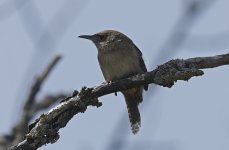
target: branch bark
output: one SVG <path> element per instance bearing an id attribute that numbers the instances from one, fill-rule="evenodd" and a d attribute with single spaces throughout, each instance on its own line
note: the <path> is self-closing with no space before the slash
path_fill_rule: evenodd
<path id="1" fill-rule="evenodd" d="M 224 65 L 229 65 L 229 53 L 210 57 L 202 57 L 192 58 L 184 60 L 182 59 L 178 59 L 172 60 L 164 64 L 159 66 L 153 71 L 140 74 L 124 79 L 110 83 L 104 83 L 100 85 L 91 88 L 83 87 L 80 92 L 76 91 L 69 97 L 63 100 L 63 102 L 45 114 L 42 114 L 34 123 L 30 125 L 29 133 L 25 135 L 25 140 L 13 147 L 9 148 L 9 150 L 27 150 L 36 149 L 46 144 L 51 143 L 55 143 L 59 138 L 58 131 L 65 126 L 74 115 L 85 112 L 88 106 L 94 106 L 98 107 L 102 105 L 97 98 L 108 94 L 143 85 L 153 83 L 165 87 L 169 88 L 173 86 L 176 81 L 181 80 L 188 81 L 191 77 L 204 75 L 204 72 L 199 69 L 204 69 L 218 67 Z"/>

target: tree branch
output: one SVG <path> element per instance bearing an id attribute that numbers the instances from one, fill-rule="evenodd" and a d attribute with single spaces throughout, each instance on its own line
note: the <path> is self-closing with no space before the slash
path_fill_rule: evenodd
<path id="1" fill-rule="evenodd" d="M 61 93 L 60 94 L 50 95 L 45 96 L 42 100 L 39 100 L 35 101 L 34 106 L 34 112 L 36 112 L 47 109 L 48 108 L 58 101 L 59 100 L 63 99 L 70 95 L 71 94 L 67 94 Z"/>
<path id="2" fill-rule="evenodd" d="M 10 134 L 9 135 L 5 135 L 0 137 L 0 148 L 6 149 L 6 147 L 14 145 L 21 141 L 28 130 L 27 126 L 36 113 L 41 110 L 49 107 L 53 104 L 57 102 L 58 99 L 63 98 L 67 95 L 65 94 L 60 94 L 53 96 L 47 96 L 42 100 L 38 102 L 36 101 L 36 97 L 41 87 L 45 80 L 62 57 L 59 55 L 55 55 L 48 65 L 45 68 L 41 73 L 41 74 L 37 76 L 33 83 L 28 95 L 26 98 L 21 118 L 18 122 L 13 128 Z"/>
<path id="3" fill-rule="evenodd" d="M 198 70 L 201 69 L 212 68 L 224 65 L 229 65 L 229 52 L 227 54 L 209 57 L 202 57 L 192 58 L 184 60 L 182 59 L 178 59 L 172 60 L 164 64 L 159 66 L 153 71 L 140 74 L 124 79 L 110 83 L 105 83 L 91 88 L 83 87 L 80 92 L 75 91 L 72 96 L 67 98 L 60 104 L 45 114 L 42 114 L 34 123 L 30 125 L 30 129 L 29 133 L 25 135 L 25 140 L 13 147 L 9 148 L 11 150 L 19 150 L 36 149 L 46 144 L 50 143 L 54 143 L 58 140 L 59 136 L 58 131 L 65 126 L 74 115 L 85 112 L 88 106 L 96 106 L 98 107 L 102 105 L 97 98 L 108 94 L 124 90 L 142 85 L 154 83 L 166 87 L 172 87 L 176 81 L 181 80 L 188 81 L 192 77 L 196 76 L 200 76 L 204 74 L 202 70 Z"/>

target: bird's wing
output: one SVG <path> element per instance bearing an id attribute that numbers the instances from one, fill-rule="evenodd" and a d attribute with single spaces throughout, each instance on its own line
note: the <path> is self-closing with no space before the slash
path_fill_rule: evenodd
<path id="1" fill-rule="evenodd" d="M 144 61 L 142 57 L 142 53 L 137 46 L 133 43 L 133 44 L 135 47 L 139 55 L 139 58 L 140 66 L 143 71 L 143 72 L 147 72 L 147 69 L 145 65 Z M 148 85 L 145 85 L 144 88 L 147 92 L 148 89 Z"/>

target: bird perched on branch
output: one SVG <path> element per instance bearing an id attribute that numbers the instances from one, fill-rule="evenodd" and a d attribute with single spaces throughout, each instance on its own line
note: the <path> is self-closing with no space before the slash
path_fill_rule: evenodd
<path id="1" fill-rule="evenodd" d="M 132 40 L 122 33 L 117 31 L 111 30 L 105 30 L 100 32 L 93 35 L 82 35 L 78 37 L 88 39 L 94 43 L 98 50 L 98 58 L 99 64 L 105 79 L 108 82 L 114 81 L 132 76 L 136 74 L 142 73 L 147 71 L 145 64 L 143 60 L 141 51 L 137 47 L 132 41 Z M 138 106 L 143 100 L 142 92 L 143 94 L 143 87 L 146 91 L 148 89 L 148 85 L 145 86 L 133 88 L 126 90 L 120 91 L 124 95 L 127 106 L 132 131 L 135 135 L 138 132 L 141 125 L 141 121 L 140 114 Z"/>

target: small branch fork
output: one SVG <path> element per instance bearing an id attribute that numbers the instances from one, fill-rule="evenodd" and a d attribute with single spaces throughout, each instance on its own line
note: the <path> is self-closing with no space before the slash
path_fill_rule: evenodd
<path id="1" fill-rule="evenodd" d="M 59 105 L 52 109 L 47 113 L 42 115 L 33 123 L 29 126 L 29 132 L 25 135 L 25 139 L 17 145 L 9 148 L 9 150 L 27 150 L 36 149 L 46 144 L 51 143 L 55 143 L 59 138 L 59 130 L 66 126 L 66 125 L 74 115 L 85 112 L 88 106 L 94 106 L 99 107 L 103 104 L 97 100 L 97 98 L 105 95 L 138 86 L 154 83 L 155 84 L 170 88 L 173 86 L 176 81 L 181 80 L 187 81 L 191 78 L 195 76 L 201 76 L 205 73 L 201 69 L 213 68 L 225 65 L 229 65 L 229 53 L 210 57 L 199 57 L 187 59 L 186 60 L 180 59 L 176 59 L 169 61 L 162 65 L 158 66 L 155 70 L 148 72 L 110 83 L 104 83 L 100 85 L 91 88 L 83 87 L 79 92 L 77 91 L 73 92 L 72 96 L 65 98 Z"/>
<path id="2" fill-rule="evenodd" d="M 18 143 L 23 140 L 24 137 L 28 130 L 28 125 L 32 118 L 40 111 L 48 108 L 54 104 L 58 102 L 58 100 L 65 98 L 68 94 L 61 94 L 63 93 L 52 95 L 48 95 L 43 98 L 44 99 L 39 100 L 35 99 L 40 90 L 44 82 L 50 74 L 61 58 L 61 56 L 59 55 L 55 55 L 50 62 L 44 69 L 41 73 L 41 74 L 36 77 L 31 87 L 28 95 L 26 98 L 22 112 L 22 115 L 19 120 L 16 124 L 12 129 L 11 133 L 6 135 L 0 136 L 0 149 L 5 149 L 10 146 Z"/>

